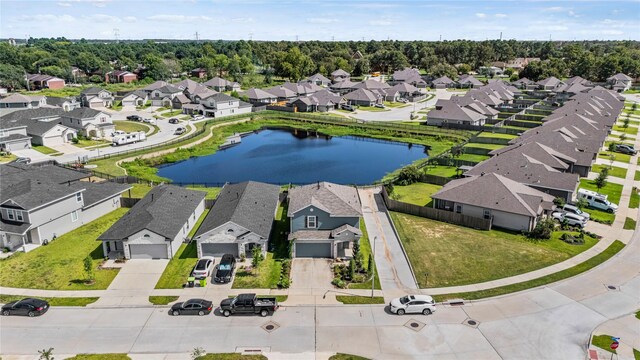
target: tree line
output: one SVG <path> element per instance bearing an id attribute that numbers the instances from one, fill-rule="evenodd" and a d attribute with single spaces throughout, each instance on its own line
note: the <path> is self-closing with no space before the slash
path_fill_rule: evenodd
<path id="1" fill-rule="evenodd" d="M 454 77 L 497 61 L 508 61 L 517 57 L 538 57 L 544 61 L 531 63 L 517 76 L 537 80 L 551 76 L 560 78 L 578 75 L 593 81 L 603 81 L 612 74 L 622 72 L 634 77 L 640 77 L 640 43 L 635 41 L 589 41 L 571 42 L 492 40 L 478 42 L 465 40 L 433 42 L 425 41 L 366 41 L 332 42 L 310 41 L 301 42 L 279 41 L 148 41 L 102 42 L 85 40 L 73 41 L 63 38 L 36 39 L 30 38 L 25 46 L 13 46 L 6 43 L 0 44 L 0 85 L 12 89 L 24 87 L 24 73 L 40 73 L 58 76 L 70 82 L 83 81 L 103 82 L 103 73 L 116 69 L 133 71 L 140 68 L 141 78 L 152 80 L 165 80 L 196 68 L 203 68 L 211 76 L 223 75 L 238 82 L 255 73 L 264 74 L 268 82 L 273 75 L 296 81 L 317 72 L 327 76 L 339 67 L 357 77 L 375 70 L 387 73 L 410 66 L 421 69 L 432 75 Z M 88 75 L 79 80 L 71 70 L 75 66 Z"/>

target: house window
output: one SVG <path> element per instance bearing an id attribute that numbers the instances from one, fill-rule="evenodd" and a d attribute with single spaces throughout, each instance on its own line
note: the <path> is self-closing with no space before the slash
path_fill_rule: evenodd
<path id="1" fill-rule="evenodd" d="M 16 210 L 15 213 L 16 213 L 16 217 L 17 221 L 23 222 L 24 221 L 23 212 L 18 210 Z"/>
<path id="2" fill-rule="evenodd" d="M 7 210 L 7 215 L 9 220 L 15 220 L 15 213 L 13 209 L 7 209 L 6 212 Z"/>
<path id="3" fill-rule="evenodd" d="M 455 212 L 458 213 L 462 213 L 462 205 L 456 205 L 455 208 Z"/>
<path id="4" fill-rule="evenodd" d="M 71 218 L 72 222 L 74 222 L 78 220 L 78 215 L 77 210 L 72 212 L 71 213 Z"/>
<path id="5" fill-rule="evenodd" d="M 0 137 L 6 137 L 7 135 L 7 131 L 5 130 L 0 130 Z"/>
<path id="6" fill-rule="evenodd" d="M 489 209 L 484 209 L 483 211 L 483 215 L 484 219 L 491 219 L 491 210 Z"/>
<path id="7" fill-rule="evenodd" d="M 82 200 L 82 193 L 77 193 L 76 196 L 76 200 L 77 202 L 81 202 Z"/>
<path id="8" fill-rule="evenodd" d="M 234 103 L 231 101 L 229 101 L 229 105 L 232 105 Z"/>
<path id="9" fill-rule="evenodd" d="M 307 216 L 306 219 L 306 227 L 309 228 L 316 228 L 317 226 L 317 217 L 315 216 Z"/>

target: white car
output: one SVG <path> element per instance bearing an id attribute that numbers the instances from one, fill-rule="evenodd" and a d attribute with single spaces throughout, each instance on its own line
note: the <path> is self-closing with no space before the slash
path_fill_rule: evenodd
<path id="1" fill-rule="evenodd" d="M 203 115 L 195 115 L 197 116 L 193 116 L 192 119 L 195 120 L 201 120 L 205 118 Z"/>
<path id="2" fill-rule="evenodd" d="M 144 123 L 148 123 L 154 125 L 156 124 L 156 120 L 154 119 L 149 118 L 145 118 L 143 121 Z"/>
<path id="3" fill-rule="evenodd" d="M 196 278 L 205 278 L 210 275 L 213 268 L 214 262 L 214 258 L 210 256 L 205 256 L 200 258 L 197 263 L 191 275 Z"/>
<path id="4" fill-rule="evenodd" d="M 436 311 L 435 302 L 431 296 L 425 295 L 408 295 L 403 297 L 394 299 L 389 304 L 391 312 L 398 315 L 403 315 L 406 313 L 421 313 L 425 315 L 428 315 Z"/>
<path id="5" fill-rule="evenodd" d="M 122 135 L 126 134 L 126 132 L 121 130 L 117 130 L 115 131 L 111 134 L 113 138 L 114 137 L 117 135 Z"/>
<path id="6" fill-rule="evenodd" d="M 586 225 L 587 219 L 581 216 L 572 213 L 564 212 L 554 212 L 552 215 L 553 219 L 561 223 L 565 221 L 570 226 L 582 228 Z"/>
<path id="7" fill-rule="evenodd" d="M 590 214 L 581 210 L 577 207 L 569 204 L 565 204 L 561 210 L 564 212 L 572 213 L 585 218 L 588 220 L 590 219 Z"/>

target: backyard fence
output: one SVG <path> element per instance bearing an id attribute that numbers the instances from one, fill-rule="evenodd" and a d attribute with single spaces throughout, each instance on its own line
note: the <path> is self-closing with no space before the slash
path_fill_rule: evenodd
<path id="1" fill-rule="evenodd" d="M 445 177 L 429 174 L 421 174 L 419 180 L 419 182 L 427 183 L 436 185 L 440 185 L 442 186 L 455 179 L 451 178 Z"/>
<path id="2" fill-rule="evenodd" d="M 412 215 L 427 218 L 434 220 L 482 230 L 491 230 L 492 221 L 489 219 L 477 218 L 445 210 L 415 205 L 391 199 L 388 195 L 386 189 L 382 186 L 382 197 L 388 209 L 388 210 Z"/>

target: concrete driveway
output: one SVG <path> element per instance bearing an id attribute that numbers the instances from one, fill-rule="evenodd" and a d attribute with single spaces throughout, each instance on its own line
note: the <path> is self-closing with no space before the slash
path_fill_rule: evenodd
<path id="1" fill-rule="evenodd" d="M 147 293 L 150 290 L 154 289 L 157 282 L 161 276 L 169 261 L 166 259 L 146 260 L 148 259 L 136 259 L 134 260 L 129 260 L 126 262 L 108 288 L 108 290 L 136 290 Z"/>
<path id="2" fill-rule="evenodd" d="M 292 260 L 291 279 L 291 290 L 300 289 L 325 289 L 330 286 L 333 276 L 330 265 L 332 261 L 331 259 L 301 258 L 296 258 Z"/>

